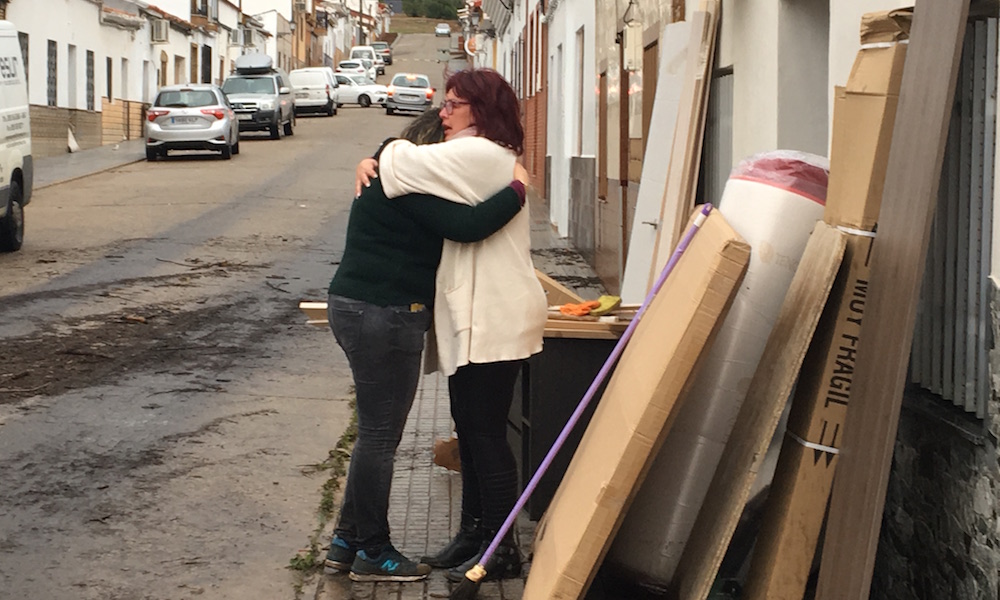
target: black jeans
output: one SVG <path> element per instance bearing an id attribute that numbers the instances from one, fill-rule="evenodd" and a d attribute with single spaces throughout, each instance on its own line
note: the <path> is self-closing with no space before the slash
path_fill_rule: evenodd
<path id="1" fill-rule="evenodd" d="M 492 536 L 500 528 L 517 500 L 518 486 L 516 462 L 507 440 L 507 419 L 512 401 L 515 382 L 524 361 L 507 361 L 481 364 L 469 364 L 459 368 L 449 379 L 451 410 L 458 436 L 461 464 L 463 521 L 470 518 L 481 518 L 484 529 Z"/>
<path id="2" fill-rule="evenodd" d="M 395 451 L 401 439 L 405 423 L 414 398 L 420 373 L 420 362 L 425 333 L 431 323 L 431 313 L 426 307 L 413 313 L 409 306 L 381 307 L 361 301 L 330 295 L 328 305 L 328 318 L 336 339 L 348 358 L 355 384 L 358 425 L 358 436 L 352 455 L 336 534 L 354 547 L 376 554 L 391 541 L 387 517 Z"/>

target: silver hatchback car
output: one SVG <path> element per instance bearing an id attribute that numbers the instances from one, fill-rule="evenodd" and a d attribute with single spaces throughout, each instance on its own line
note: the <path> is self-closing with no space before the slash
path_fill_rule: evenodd
<path id="1" fill-rule="evenodd" d="M 147 112 L 146 135 L 146 160 L 154 161 L 167 155 L 168 150 L 201 150 L 218 151 L 225 160 L 239 153 L 239 132 L 238 121 L 225 95 L 218 86 L 211 84 L 171 85 L 160 89 L 154 102 Z"/>

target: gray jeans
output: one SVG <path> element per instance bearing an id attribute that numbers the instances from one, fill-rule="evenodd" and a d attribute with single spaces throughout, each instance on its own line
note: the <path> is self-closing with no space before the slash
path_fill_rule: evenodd
<path id="1" fill-rule="evenodd" d="M 361 301 L 329 295 L 328 318 L 336 340 L 347 356 L 355 383 L 358 424 L 358 436 L 352 455 L 336 534 L 355 548 L 376 554 L 391 541 L 387 517 L 395 451 L 401 439 L 405 422 L 414 398 L 419 377 L 424 335 L 431 323 L 431 314 L 427 307 L 412 311 L 410 306 L 381 307 Z"/>

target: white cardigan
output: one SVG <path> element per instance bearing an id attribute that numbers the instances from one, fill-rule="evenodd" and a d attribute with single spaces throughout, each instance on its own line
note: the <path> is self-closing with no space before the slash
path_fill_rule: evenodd
<path id="1" fill-rule="evenodd" d="M 547 303 L 543 289 L 536 276 L 530 254 L 530 219 L 526 205 L 506 226 L 485 240 L 474 243 L 461 243 L 445 240 L 436 279 L 434 318 L 437 363 L 436 368 L 449 377 L 462 365 L 522 359 L 541 351 L 543 332 L 547 316 Z M 414 192 L 431 194 L 459 203 L 478 204 L 507 186 L 512 179 L 516 156 L 512 151 L 481 137 L 464 137 L 441 143 L 418 146 L 402 139 L 386 145 L 380 156 L 379 168 L 383 189 L 390 199 Z M 434 340 L 430 340 L 425 365 L 428 372 L 434 371 Z"/>

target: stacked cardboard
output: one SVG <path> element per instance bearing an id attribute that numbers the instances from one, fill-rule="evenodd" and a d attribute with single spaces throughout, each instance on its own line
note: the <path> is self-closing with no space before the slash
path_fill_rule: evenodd
<path id="1" fill-rule="evenodd" d="M 802 368 L 777 469 L 743 597 L 757 600 L 802 599 L 811 569 L 832 484 L 852 382 L 868 286 L 871 252 L 879 213 L 905 57 L 912 8 L 866 14 L 862 21 L 860 49 L 846 87 L 836 91 L 828 193 L 824 221 L 849 234 L 844 261 Z"/>

